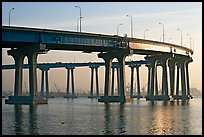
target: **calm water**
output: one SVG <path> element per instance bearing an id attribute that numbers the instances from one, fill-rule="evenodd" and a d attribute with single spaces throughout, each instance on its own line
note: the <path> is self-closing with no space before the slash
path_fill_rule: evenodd
<path id="1" fill-rule="evenodd" d="M 124 104 L 114 103 L 106 104 L 97 102 L 97 99 L 79 98 L 72 99 L 62 98 L 50 98 L 47 105 L 11 105 L 5 104 L 5 99 L 2 99 L 2 135 L 7 135 L 76 135 L 80 134 L 87 135 L 101 135 L 108 134 L 121 135 L 125 134 L 130 135 L 150 135 L 155 134 L 192 135 L 196 134 L 201 135 L 202 133 L 202 98 L 195 98 L 189 101 L 189 103 L 182 104 L 181 102 L 172 104 L 166 103 L 159 101 L 153 104 L 151 102 L 143 100 L 138 101 L 135 99 L 133 103 L 128 103 Z"/>

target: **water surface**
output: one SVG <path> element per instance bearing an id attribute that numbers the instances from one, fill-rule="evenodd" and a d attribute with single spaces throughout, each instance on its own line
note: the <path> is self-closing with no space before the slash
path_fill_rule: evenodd
<path id="1" fill-rule="evenodd" d="M 153 134 L 160 135 L 202 135 L 202 98 L 195 98 L 189 101 L 188 103 L 176 102 L 172 104 L 159 101 L 152 103 L 143 99 L 139 101 L 135 99 L 134 102 L 122 104 L 118 103 L 113 103 L 105 104 L 97 101 L 97 99 L 88 99 L 90 98 L 82 98 L 69 99 L 65 98 L 48 98 L 48 104 L 38 105 L 13 105 L 5 104 L 5 99 L 2 99 L 2 134 L 5 135 L 155 135 Z"/>

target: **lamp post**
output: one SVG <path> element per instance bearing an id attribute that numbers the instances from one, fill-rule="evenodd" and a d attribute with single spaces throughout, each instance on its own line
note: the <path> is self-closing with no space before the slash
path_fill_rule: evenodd
<path id="1" fill-rule="evenodd" d="M 163 43 L 164 41 L 164 24 L 162 23 L 158 23 L 163 25 Z"/>
<path id="2" fill-rule="evenodd" d="M 9 15 L 9 28 L 10 26 L 10 14 L 13 9 L 14 11 L 14 8 L 12 8 L 11 10 L 10 8 Z"/>
<path id="3" fill-rule="evenodd" d="M 162 33 L 160 36 L 160 41 L 161 43 L 161 38 L 163 35 Z"/>
<path id="4" fill-rule="evenodd" d="M 80 18 L 78 18 L 77 21 L 77 33 L 78 31 L 78 26 Z M 82 18 L 82 17 L 81 16 L 81 18 Z"/>
<path id="5" fill-rule="evenodd" d="M 117 27 L 117 37 L 118 35 L 119 26 L 122 26 L 122 22 L 121 24 L 118 24 Z"/>
<path id="6" fill-rule="evenodd" d="M 133 38 L 133 20 L 131 16 L 130 15 L 126 15 L 126 16 L 131 18 L 131 38 Z"/>
<path id="7" fill-rule="evenodd" d="M 180 29 L 176 29 L 179 30 L 181 33 L 181 47 L 182 45 L 182 31 Z"/>
<path id="8" fill-rule="evenodd" d="M 81 32 L 81 17 L 82 19 L 81 14 L 81 8 L 78 6 L 74 6 L 77 7 L 80 9 L 80 18 L 79 16 L 80 22 L 80 34 Z"/>
<path id="9" fill-rule="evenodd" d="M 145 30 L 144 31 L 144 40 L 145 38 L 145 32 L 149 30 L 147 29 Z"/>
<path id="10" fill-rule="evenodd" d="M 190 50 L 192 48 L 191 43 L 191 38 L 190 34 L 186 34 L 190 37 Z"/>

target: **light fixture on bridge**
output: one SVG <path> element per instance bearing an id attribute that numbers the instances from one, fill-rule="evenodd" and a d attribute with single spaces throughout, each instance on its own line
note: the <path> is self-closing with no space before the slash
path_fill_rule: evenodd
<path id="1" fill-rule="evenodd" d="M 78 26 L 80 18 L 83 18 L 81 17 L 77 19 L 77 33 L 78 31 Z"/>
<path id="2" fill-rule="evenodd" d="M 182 45 L 182 31 L 180 29 L 176 29 L 179 30 L 181 33 L 181 47 Z"/>
<path id="3" fill-rule="evenodd" d="M 133 38 L 133 21 L 132 16 L 128 15 L 125 16 L 132 18 L 131 19 L 131 38 Z"/>
<path id="4" fill-rule="evenodd" d="M 119 26 L 122 26 L 122 22 L 121 24 L 118 24 L 117 27 L 117 35 L 118 37 L 118 32 Z"/>
<path id="5" fill-rule="evenodd" d="M 149 30 L 147 29 L 145 29 L 144 32 L 144 40 L 145 38 L 145 32 Z"/>
<path id="6" fill-rule="evenodd" d="M 81 14 L 81 7 L 79 6 L 74 6 L 77 7 L 80 9 L 80 18 L 79 16 L 80 22 L 80 34 L 81 32 L 81 17 L 82 19 Z"/>
<path id="7" fill-rule="evenodd" d="M 158 23 L 163 25 L 163 43 L 164 41 L 164 24 L 162 23 Z"/>
<path id="8" fill-rule="evenodd" d="M 191 38 L 190 34 L 188 34 L 186 35 L 190 37 L 190 49 L 192 49 L 191 42 Z"/>
<path id="9" fill-rule="evenodd" d="M 10 26 L 10 14 L 13 9 L 14 11 L 14 8 L 12 8 L 11 10 L 10 8 L 9 15 L 9 28 Z"/>

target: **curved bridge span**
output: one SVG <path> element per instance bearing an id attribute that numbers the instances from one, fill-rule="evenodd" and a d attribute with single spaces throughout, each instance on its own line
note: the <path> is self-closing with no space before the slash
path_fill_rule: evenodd
<path id="1" fill-rule="evenodd" d="M 15 27 L 11 27 L 3 26 L 2 29 L 2 36 L 3 48 L 18 48 L 32 46 L 37 46 L 38 44 L 45 45 L 48 50 L 71 50 L 89 52 L 104 52 L 112 50 L 123 49 L 128 49 L 132 50 L 137 54 L 146 54 L 144 55 L 161 52 L 169 53 L 171 52 L 177 54 L 186 55 L 193 54 L 193 50 L 188 48 L 177 45 L 155 41 L 124 37 L 108 35 L 89 33 L 83 33 L 67 31 L 42 29 L 36 28 Z"/>
<path id="2" fill-rule="evenodd" d="M 97 56 L 105 61 L 105 82 L 104 95 L 99 98 L 99 102 L 124 102 L 132 100 L 131 96 L 126 96 L 125 89 L 125 57 L 131 54 L 146 55 L 145 60 L 150 63 L 145 65 L 148 67 L 148 84 L 146 100 L 173 100 L 177 99 L 188 100 L 190 95 L 188 64 L 194 60 L 189 56 L 193 54 L 193 50 L 188 48 L 173 44 L 149 40 L 108 35 L 88 33 L 81 33 L 68 31 L 44 29 L 37 28 L 15 27 L 2 26 L 2 48 L 12 48 L 8 51 L 8 55 L 11 55 L 15 61 L 15 81 L 14 96 L 7 100 L 7 103 L 18 103 L 23 101 L 22 92 L 22 77 L 23 61 L 26 55 L 28 58 L 30 90 L 30 95 L 27 102 L 32 102 L 46 103 L 46 100 L 37 97 L 37 77 L 36 73 L 37 57 L 38 54 L 45 54 L 50 50 L 64 50 L 81 51 L 89 53 L 94 52 L 100 52 Z M 119 80 L 119 87 L 120 91 L 118 97 L 110 96 L 111 82 L 111 71 L 112 61 L 114 58 L 118 58 Z M 158 93 L 157 82 L 157 67 L 158 65 L 162 66 L 162 93 Z M 137 68 L 137 73 L 139 73 L 139 66 L 133 65 L 131 71 L 133 76 L 134 68 Z M 177 68 L 176 76 L 175 78 L 175 68 Z M 168 85 L 170 85 L 170 91 L 168 91 Z M 181 93 L 179 92 L 181 87 Z"/>

